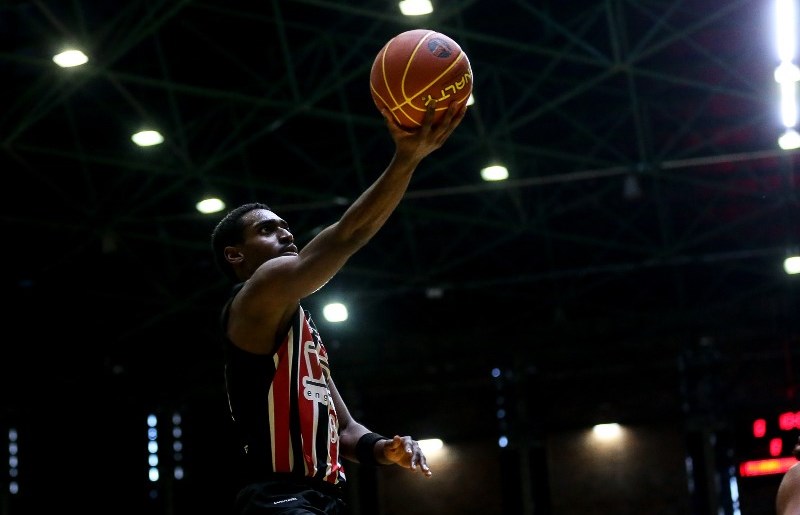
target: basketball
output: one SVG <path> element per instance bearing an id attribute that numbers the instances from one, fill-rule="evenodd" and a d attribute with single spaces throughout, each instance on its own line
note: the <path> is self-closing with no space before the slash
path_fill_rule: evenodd
<path id="1" fill-rule="evenodd" d="M 387 107 L 398 125 L 410 129 L 421 127 L 428 103 L 435 103 L 434 125 L 440 121 L 451 103 L 465 103 L 472 93 L 473 77 L 469 59 L 458 43 L 444 34 L 426 29 L 414 29 L 399 34 L 390 39 L 376 55 L 371 69 L 370 80 L 372 99 L 379 110 Z"/>

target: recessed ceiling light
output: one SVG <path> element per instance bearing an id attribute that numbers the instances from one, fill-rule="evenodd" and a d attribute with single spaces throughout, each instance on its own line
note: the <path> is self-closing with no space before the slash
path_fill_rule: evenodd
<path id="1" fill-rule="evenodd" d="M 140 146 L 150 146 L 157 145 L 163 142 L 164 138 L 158 131 L 152 130 L 146 130 L 135 133 L 131 138 L 133 142 Z"/>
<path id="2" fill-rule="evenodd" d="M 508 171 L 506 167 L 501 165 L 492 165 L 485 168 L 481 170 L 481 177 L 486 181 L 500 181 L 505 180 L 509 177 Z"/>
<path id="3" fill-rule="evenodd" d="M 53 56 L 53 60 L 59 67 L 73 67 L 82 65 L 88 62 L 88 58 L 82 51 L 73 49 L 71 50 L 67 50 Z"/>

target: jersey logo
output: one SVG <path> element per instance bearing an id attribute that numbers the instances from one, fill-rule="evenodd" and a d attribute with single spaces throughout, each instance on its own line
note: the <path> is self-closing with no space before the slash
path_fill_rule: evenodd
<path id="1" fill-rule="evenodd" d="M 329 403 L 329 394 L 324 371 L 327 367 L 323 365 L 317 350 L 316 341 L 305 341 L 303 346 L 306 368 L 309 374 L 303 377 L 302 382 L 305 398 L 311 401 L 315 401 L 327 406 Z M 315 372 L 319 372 L 319 377 L 314 377 Z"/>

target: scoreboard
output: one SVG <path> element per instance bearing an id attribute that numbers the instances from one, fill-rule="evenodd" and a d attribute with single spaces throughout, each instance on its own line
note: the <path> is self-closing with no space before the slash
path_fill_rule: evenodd
<path id="1" fill-rule="evenodd" d="M 742 437 L 742 450 L 741 454 L 745 459 L 739 463 L 739 473 L 741 477 L 749 477 L 776 474 L 782 474 L 799 461 L 791 454 L 800 437 L 800 411 L 783 411 L 770 416 L 751 419 L 745 426 Z"/>

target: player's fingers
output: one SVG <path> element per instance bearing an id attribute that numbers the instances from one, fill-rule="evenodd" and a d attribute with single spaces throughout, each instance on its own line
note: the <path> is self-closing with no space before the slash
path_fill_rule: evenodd
<path id="1" fill-rule="evenodd" d="M 429 128 L 433 125 L 433 121 L 435 114 L 435 101 L 431 101 L 431 102 L 427 104 L 425 114 L 424 113 L 422 128 Z"/>

